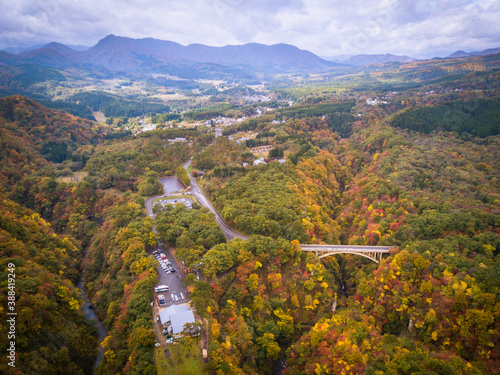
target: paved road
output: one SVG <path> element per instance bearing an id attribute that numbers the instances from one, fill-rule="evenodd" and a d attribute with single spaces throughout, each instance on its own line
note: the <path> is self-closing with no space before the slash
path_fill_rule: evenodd
<path id="1" fill-rule="evenodd" d="M 169 177 L 159 178 L 160 183 L 162 183 L 164 188 L 165 194 L 169 195 L 173 195 L 171 194 L 176 191 L 183 190 L 186 188 L 183 184 L 177 177 L 173 176 Z"/>
<path id="2" fill-rule="evenodd" d="M 191 183 L 191 192 L 197 199 L 199 203 L 203 206 L 208 208 L 216 217 L 216 221 L 219 225 L 224 233 L 227 239 L 230 240 L 236 237 L 240 238 L 244 240 L 249 238 L 237 232 L 232 229 L 227 225 L 222 217 L 212 205 L 201 189 L 198 185 L 194 178 L 188 173 Z M 187 169 L 191 162 L 191 159 L 182 166 Z"/>
<path id="3" fill-rule="evenodd" d="M 172 193 L 186 188 L 176 176 L 161 178 L 158 180 L 163 184 L 164 194 L 151 197 L 145 200 L 145 206 L 149 217 L 153 217 L 154 215 L 152 209 L 152 204 L 154 200 L 161 197 L 165 197 L 170 196 L 175 194 Z"/>
<path id="4" fill-rule="evenodd" d="M 162 294 L 165 296 L 166 304 L 160 305 L 160 307 L 167 307 L 173 304 L 178 304 L 185 303 L 185 301 L 172 302 L 171 298 L 171 294 L 175 292 L 182 292 L 185 298 L 187 297 L 187 291 L 184 285 L 184 276 L 182 271 L 176 260 L 173 255 L 169 252 L 164 244 L 160 243 L 157 249 L 165 254 L 167 258 L 172 264 L 176 272 L 167 274 L 161 267 L 157 267 L 158 279 L 159 280 L 157 285 L 165 285 L 169 286 L 170 291 L 166 292 L 160 292 L 156 293 L 156 296 Z M 152 255 L 153 249 L 147 254 Z"/>
<path id="5" fill-rule="evenodd" d="M 192 193 L 197 199 L 200 204 L 208 208 L 215 214 L 217 222 L 223 231 L 225 235 L 229 240 L 236 237 L 242 238 L 244 240 L 249 238 L 235 231 L 228 226 L 220 215 L 213 207 L 210 202 L 192 176 L 188 174 L 190 178 L 191 182 Z M 301 249 L 305 251 L 330 251 L 334 250 L 341 251 L 351 251 L 378 253 L 389 253 L 389 250 L 393 247 L 375 246 L 365 246 L 343 245 L 301 245 Z M 191 159 L 182 166 L 187 169 L 191 162 Z"/>
<path id="6" fill-rule="evenodd" d="M 145 202 L 145 206 L 149 217 L 154 217 L 154 215 L 152 209 L 152 204 L 154 200 L 160 197 L 164 197 L 164 195 L 160 195 L 152 197 L 146 199 Z"/>
<path id="7" fill-rule="evenodd" d="M 158 278 L 159 282 L 156 285 L 166 285 L 170 288 L 169 292 L 162 292 L 156 293 L 156 297 L 161 294 L 165 295 L 166 304 L 159 305 L 160 308 L 168 307 L 172 304 L 176 304 L 185 303 L 185 301 L 172 302 L 171 298 L 171 294 L 175 292 L 182 292 L 185 298 L 187 298 L 187 291 L 184 285 L 184 276 L 180 266 L 177 262 L 173 255 L 169 252 L 164 244 L 160 243 L 157 249 L 164 253 L 169 261 L 171 262 L 176 271 L 176 272 L 168 274 L 160 267 L 157 267 Z M 152 210 L 152 204 L 155 199 L 161 197 L 165 197 L 173 195 L 173 192 L 185 189 L 185 187 L 177 177 L 168 177 L 162 178 L 160 180 L 164 187 L 165 194 L 152 197 L 146 199 L 145 204 L 149 217 L 154 217 L 154 214 Z M 154 249 L 151 249 L 147 254 L 152 255 Z M 152 231 L 156 232 L 155 227 Z"/>
<path id="8" fill-rule="evenodd" d="M 374 261 L 378 263 L 383 260 L 383 253 L 390 253 L 391 246 L 366 246 L 344 245 L 301 245 L 302 251 L 312 252 L 319 258 L 321 258 L 340 253 L 345 254 L 351 254 L 363 256 Z"/>
<path id="9" fill-rule="evenodd" d="M 227 239 L 230 240 L 237 237 L 245 240 L 249 238 L 241 234 L 230 228 L 219 213 L 217 212 L 203 192 L 193 177 L 188 173 L 191 183 L 191 194 L 196 197 L 197 201 L 203 206 L 208 208 L 216 216 L 216 221 L 223 231 Z M 312 252 L 317 251 L 337 251 L 371 253 L 389 253 L 389 250 L 393 247 L 387 246 L 365 246 L 343 245 L 312 245 L 300 244 L 302 251 L 308 251 Z M 165 189 L 168 195 L 173 191 L 179 190 L 177 177 L 171 177 L 160 182 L 167 186 Z M 146 208 L 150 217 L 154 216 L 152 210 L 152 201 L 160 196 L 148 198 L 146 201 Z M 182 166 L 186 169 L 190 166 L 191 160 L 189 160 Z"/>
<path id="10" fill-rule="evenodd" d="M 155 293 L 155 300 L 153 304 L 153 315 L 156 338 L 157 342 L 163 345 L 167 345 L 166 338 L 163 334 L 161 325 L 157 318 L 160 311 L 174 304 L 186 304 L 189 300 L 189 296 L 186 288 L 184 284 L 185 273 L 172 254 L 168 250 L 164 244 L 160 242 L 157 249 L 163 253 L 170 262 L 175 270 L 173 273 L 166 273 L 159 265 L 156 269 L 158 276 L 158 283 L 154 286 L 163 285 L 169 286 L 169 291 Z M 177 177 L 168 177 L 159 179 L 163 185 L 165 194 L 147 198 L 145 202 L 145 206 L 150 217 L 155 217 L 152 208 L 152 204 L 155 199 L 161 197 L 166 197 L 174 195 L 174 192 L 185 189 L 185 187 Z M 172 298 L 172 293 L 182 293 L 185 299 L 175 302 Z M 159 295 L 163 295 L 165 299 L 165 304 L 160 304 L 158 298 Z M 154 248 L 148 252 L 148 255 L 153 255 Z M 157 232 L 154 226 L 152 231 Z"/>
<path id="11" fill-rule="evenodd" d="M 190 300 L 185 286 L 184 285 L 184 275 L 173 256 L 161 242 L 157 249 L 163 252 L 176 270 L 176 272 L 168 274 L 159 266 L 157 268 L 158 280 L 159 280 L 155 287 L 159 285 L 165 285 L 169 286 L 169 291 L 155 293 L 155 299 L 153 305 L 153 319 L 156 336 L 156 341 L 162 345 L 167 345 L 166 336 L 163 335 L 163 328 L 158 320 L 160 311 L 172 305 L 185 304 Z M 171 295 L 175 292 L 183 293 L 185 300 L 181 300 L 176 302 L 173 301 Z M 163 295 L 165 299 L 165 303 L 160 305 L 158 298 L 159 295 Z M 147 253 L 152 256 L 153 248 Z"/>
<path id="12" fill-rule="evenodd" d="M 389 250 L 393 248 L 392 246 L 373 246 L 351 245 L 317 245 L 313 244 L 309 245 L 305 244 L 301 245 L 301 249 L 305 251 L 326 250 L 352 250 L 357 251 L 374 252 L 389 253 Z"/>

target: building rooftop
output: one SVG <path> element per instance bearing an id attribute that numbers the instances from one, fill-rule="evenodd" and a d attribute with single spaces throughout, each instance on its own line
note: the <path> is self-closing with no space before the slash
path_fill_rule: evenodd
<path id="1" fill-rule="evenodd" d="M 262 160 L 258 160 L 260 159 L 256 160 L 253 162 L 254 167 L 255 166 L 261 164 L 268 164 Z"/>
<path id="2" fill-rule="evenodd" d="M 182 305 L 173 305 L 165 309 L 160 311 L 160 321 L 162 325 L 163 325 L 170 321 L 172 332 L 174 335 L 179 334 L 182 332 L 186 323 L 194 323 L 195 321 L 193 312 L 187 304 Z"/>

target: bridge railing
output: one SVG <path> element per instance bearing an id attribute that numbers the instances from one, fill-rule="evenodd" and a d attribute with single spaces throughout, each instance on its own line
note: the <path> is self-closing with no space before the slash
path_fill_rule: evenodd
<path id="1" fill-rule="evenodd" d="M 371 260 L 377 263 L 379 263 L 382 259 L 383 254 L 389 253 L 393 246 L 367 246 L 345 245 L 299 245 L 303 251 L 313 252 L 318 258 L 321 258 L 337 254 L 350 254 L 362 256 Z"/>

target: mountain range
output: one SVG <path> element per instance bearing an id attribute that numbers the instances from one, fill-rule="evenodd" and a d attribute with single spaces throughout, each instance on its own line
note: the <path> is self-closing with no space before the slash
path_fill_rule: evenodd
<path id="1" fill-rule="evenodd" d="M 377 63 L 400 62 L 405 62 L 418 60 L 415 58 L 404 55 L 400 56 L 391 54 L 360 54 L 356 55 L 350 57 L 342 63 L 350 65 L 357 66 L 364 66 L 370 64 Z"/>
<path id="2" fill-rule="evenodd" d="M 29 47 L 11 47 L 5 48 L 1 51 L 7 52 L 13 54 L 18 54 L 22 52 L 27 51 L 33 50 L 44 47 L 47 44 L 40 44 Z M 78 45 L 68 45 L 66 46 L 72 49 L 72 50 L 79 51 L 84 51 L 90 48 L 88 46 Z"/>
<path id="3" fill-rule="evenodd" d="M 138 39 L 109 35 L 85 51 L 77 51 L 59 43 L 51 43 L 39 48 L 24 51 L 16 55 L 4 51 L 0 53 L 0 64 L 7 65 L 27 63 L 32 63 L 59 68 L 76 64 L 91 64 L 101 66 L 113 71 L 134 72 L 167 72 L 174 69 L 194 67 L 200 64 L 207 64 L 240 69 L 248 71 L 261 71 L 269 73 L 288 72 L 305 72 L 320 71 L 343 66 L 343 64 L 327 61 L 308 51 L 286 44 L 267 45 L 252 43 L 241 45 L 229 45 L 221 47 L 213 47 L 200 44 L 193 44 L 186 46 L 173 42 L 150 38 Z"/>
<path id="4" fill-rule="evenodd" d="M 406 55 L 401 56 L 390 54 L 362 54 L 349 57 L 344 56 L 343 61 L 322 58 L 308 51 L 286 44 L 267 45 L 255 43 L 214 47 L 201 44 L 193 44 L 185 46 L 175 42 L 150 38 L 138 39 L 116 36 L 111 34 L 102 39 L 95 45 L 85 50 L 80 45 L 72 48 L 56 42 L 23 50 L 17 54 L 11 53 L 14 49 L 0 51 L 0 65 L 34 64 L 59 69 L 76 65 L 88 67 L 102 67 L 115 72 L 152 73 L 166 73 L 188 78 L 214 77 L 229 76 L 251 79 L 257 73 L 269 74 L 284 73 L 310 73 L 354 66 L 359 67 L 375 63 L 402 62 L 418 60 Z M 445 58 L 456 58 L 500 53 L 500 48 L 493 48 L 482 51 L 469 52 L 457 51 Z"/>
<path id="5" fill-rule="evenodd" d="M 324 57 L 327 60 L 358 67 L 365 66 L 371 64 L 381 64 L 395 62 L 402 62 L 400 63 L 415 61 L 419 59 L 404 55 L 396 55 L 387 53 L 385 54 L 360 54 L 352 56 L 344 55 L 340 56 Z M 459 50 L 443 58 L 458 58 L 476 56 L 482 56 L 500 53 L 500 47 L 498 48 L 492 48 L 481 51 L 466 52 L 461 50 Z M 438 59 L 442 59 L 442 57 L 435 57 Z"/>
<path id="6" fill-rule="evenodd" d="M 456 58 L 474 56 L 481 56 L 500 53 L 500 47 L 496 48 L 492 48 L 481 51 L 466 52 L 461 50 L 456 51 L 453 53 L 447 56 L 447 58 Z"/>

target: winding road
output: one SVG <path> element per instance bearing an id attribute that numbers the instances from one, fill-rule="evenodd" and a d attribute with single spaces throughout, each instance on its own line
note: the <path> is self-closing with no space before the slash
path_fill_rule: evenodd
<path id="1" fill-rule="evenodd" d="M 188 173 L 189 179 L 190 177 L 191 191 L 192 195 L 196 197 L 197 201 L 203 206 L 208 208 L 216 217 L 216 221 L 221 228 L 225 235 L 228 240 L 238 237 L 244 240 L 249 238 L 235 231 L 227 225 L 222 217 L 218 212 L 212 205 L 190 173 Z M 192 160 L 190 160 L 183 165 L 186 171 Z"/>
<path id="2" fill-rule="evenodd" d="M 351 254 L 363 256 L 378 263 L 382 260 L 382 254 L 388 254 L 393 247 L 391 246 L 366 246 L 344 245 L 328 245 L 302 244 L 300 246 L 303 251 L 313 252 L 319 258 L 337 254 Z M 240 238 L 244 240 L 249 238 L 241 234 L 230 228 L 216 209 L 212 205 L 204 193 L 190 173 L 187 173 L 190 179 L 191 193 L 197 200 L 199 204 L 209 209 L 216 216 L 216 221 L 221 228 L 228 240 L 235 238 Z M 167 195 L 162 195 L 149 198 L 145 202 L 147 211 L 149 216 L 153 217 L 152 206 L 152 202 L 159 197 L 166 196 L 171 192 L 167 192 Z M 182 166 L 187 170 L 191 163 L 191 159 Z M 177 177 L 171 177 L 174 179 Z"/>

